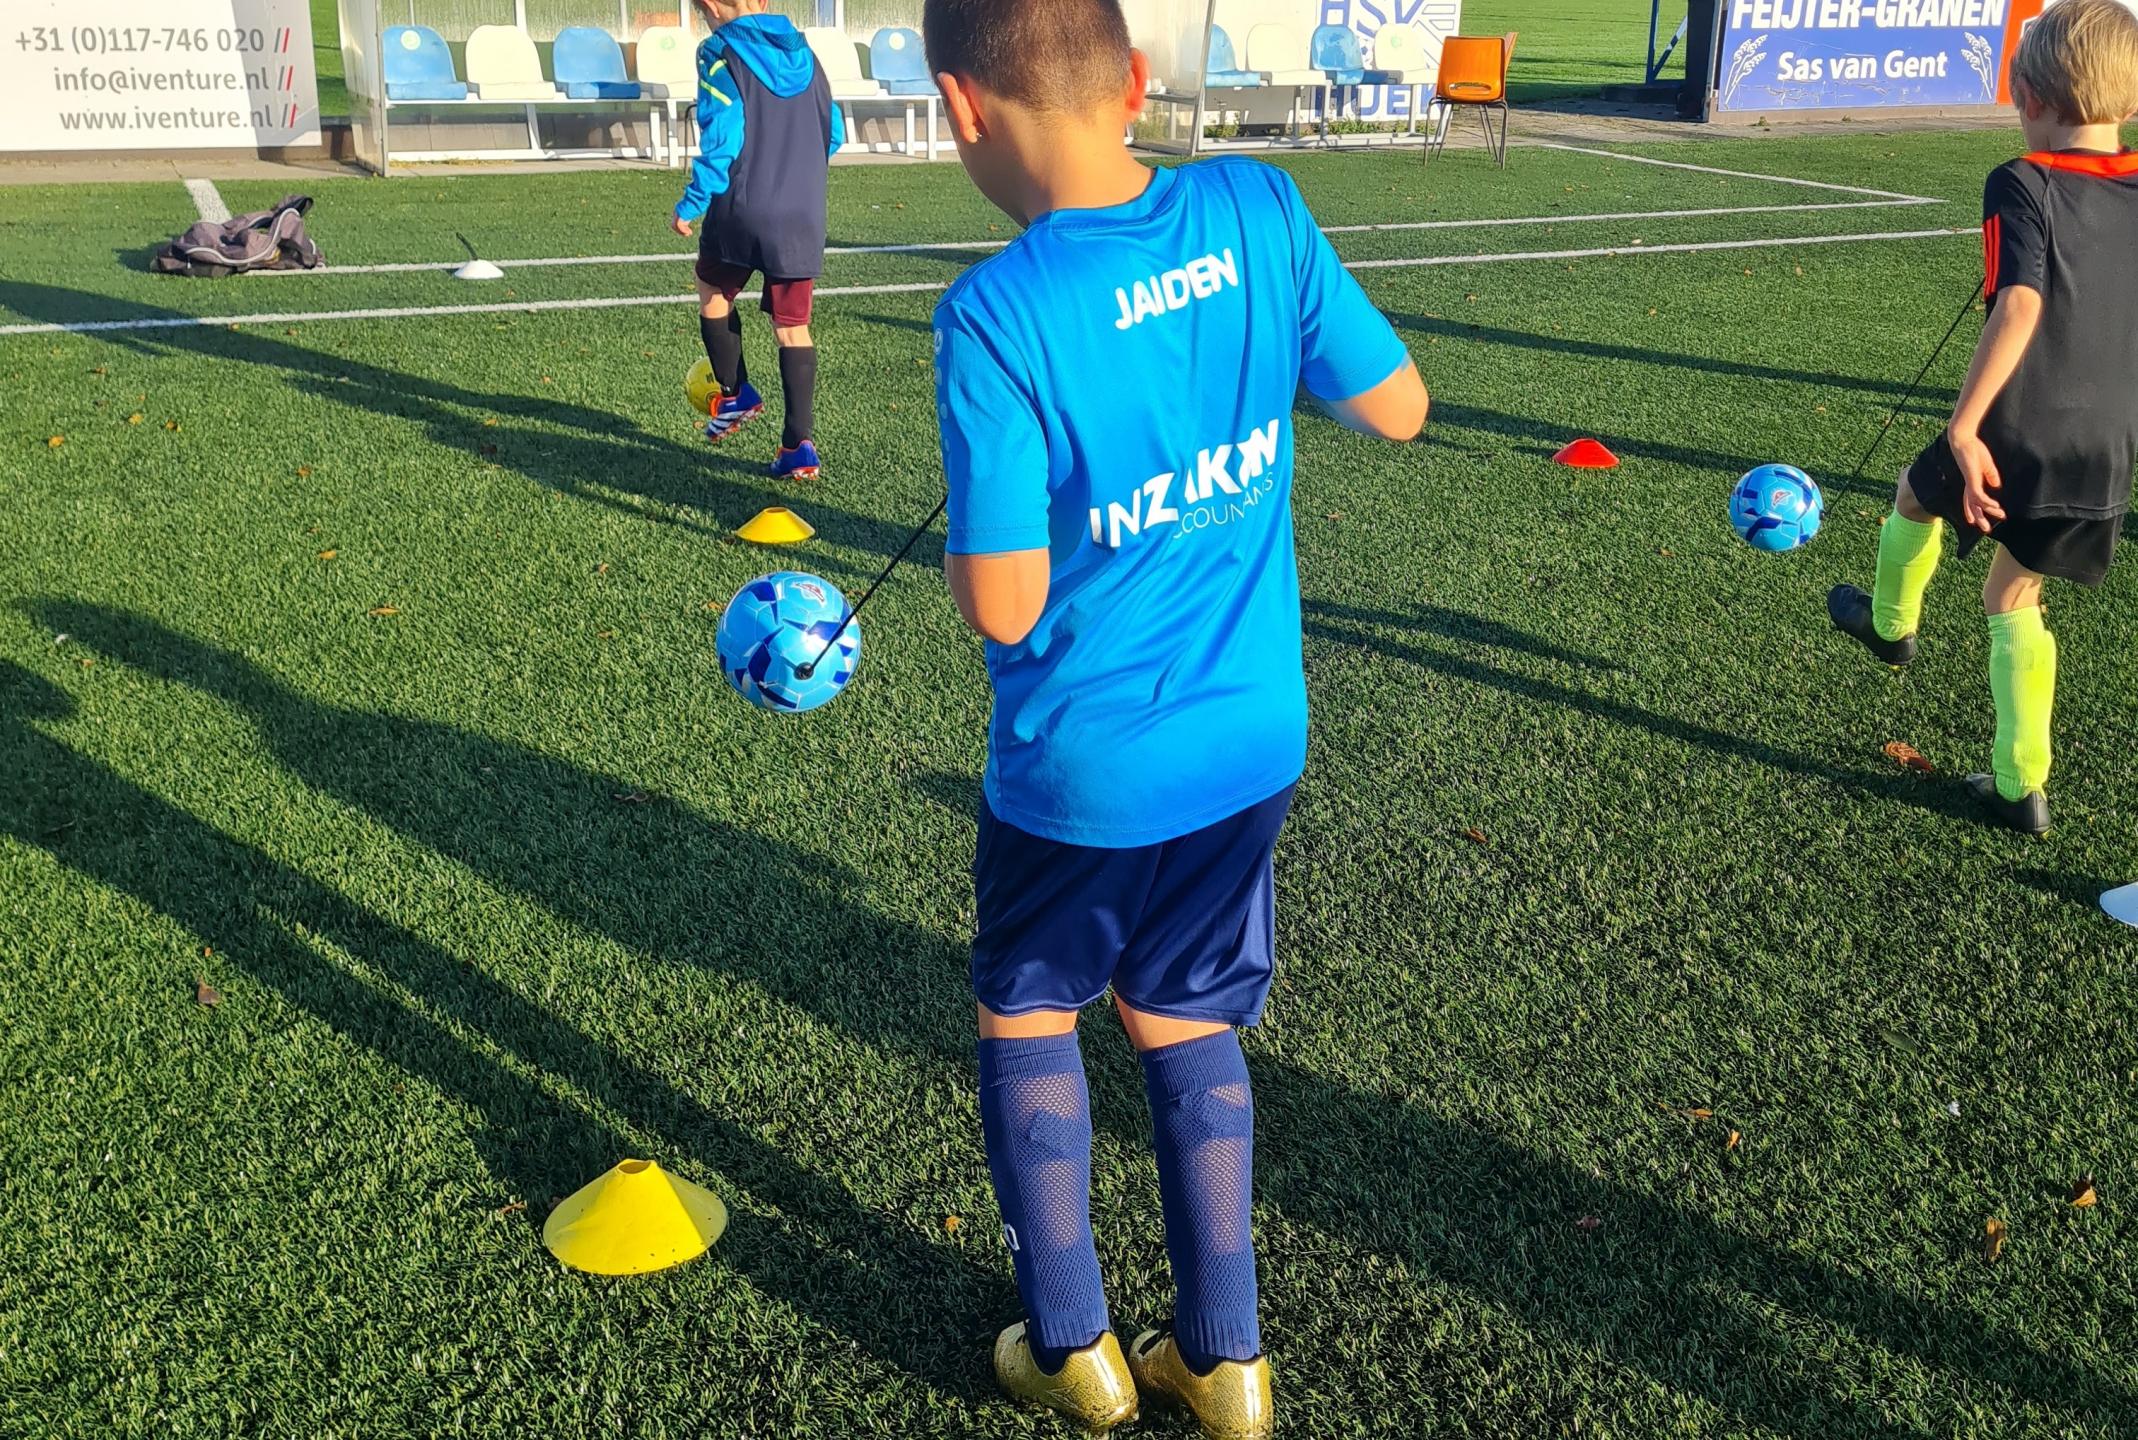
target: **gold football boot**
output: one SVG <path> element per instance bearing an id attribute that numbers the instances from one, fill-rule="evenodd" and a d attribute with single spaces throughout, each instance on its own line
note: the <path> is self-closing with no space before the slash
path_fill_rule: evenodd
<path id="1" fill-rule="evenodd" d="M 1130 1348 L 1127 1361 L 1138 1389 L 1146 1396 L 1168 1400 L 1190 1411 L 1209 1440 L 1268 1440 L 1275 1432 L 1269 1361 L 1263 1356 L 1247 1362 L 1222 1361 L 1206 1376 L 1196 1376 L 1183 1361 L 1171 1331 L 1152 1330 L 1139 1335 Z"/>
<path id="2" fill-rule="evenodd" d="M 1036 1364 L 1027 1334 L 1027 1322 L 1021 1321 L 1000 1332 L 994 1350 L 994 1368 L 1002 1389 L 1014 1399 L 1053 1410 L 1100 1434 L 1137 1418 L 1138 1394 L 1116 1337 L 1109 1330 L 1088 1346 L 1070 1353 L 1057 1373 L 1045 1374 Z"/>

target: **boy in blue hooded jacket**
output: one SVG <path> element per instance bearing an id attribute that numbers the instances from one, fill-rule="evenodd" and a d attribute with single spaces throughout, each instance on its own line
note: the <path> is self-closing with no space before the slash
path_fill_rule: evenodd
<path id="1" fill-rule="evenodd" d="M 814 477 L 821 464 L 812 437 L 817 355 L 809 329 L 815 280 L 821 273 L 827 227 L 826 196 L 829 156 L 840 146 L 844 122 L 821 67 L 798 29 L 783 15 L 767 13 L 764 0 L 694 0 L 712 33 L 699 47 L 696 118 L 701 147 L 671 226 L 688 238 L 694 220 L 704 220 L 696 269 L 703 344 L 720 391 L 704 433 L 716 443 L 765 410 L 762 395 L 749 383 L 735 299 L 757 274 L 764 276 L 762 304 L 775 326 L 787 415 L 781 445 L 771 469 L 776 477 Z"/>

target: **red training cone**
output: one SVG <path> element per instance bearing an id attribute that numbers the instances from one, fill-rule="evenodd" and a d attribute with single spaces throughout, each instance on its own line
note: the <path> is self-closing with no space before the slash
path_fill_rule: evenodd
<path id="1" fill-rule="evenodd" d="M 1598 469 L 1615 468 L 1620 464 L 1618 457 L 1600 442 L 1592 438 L 1580 438 L 1564 447 L 1553 458 L 1556 463 L 1575 468 Z"/>

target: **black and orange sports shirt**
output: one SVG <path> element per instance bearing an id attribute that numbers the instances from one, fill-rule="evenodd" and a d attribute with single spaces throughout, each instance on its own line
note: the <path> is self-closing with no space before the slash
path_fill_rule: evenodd
<path id="1" fill-rule="evenodd" d="M 2044 299 L 2040 325 L 2016 372 L 1991 405 L 1980 432 L 2004 479 L 1999 499 L 2012 518 L 2113 519 L 2128 510 L 2138 452 L 2138 155 L 2070 151 L 2031 154 L 1992 171 L 1984 190 L 1986 292 L 1992 304 L 2013 285 L 2035 289 Z"/>

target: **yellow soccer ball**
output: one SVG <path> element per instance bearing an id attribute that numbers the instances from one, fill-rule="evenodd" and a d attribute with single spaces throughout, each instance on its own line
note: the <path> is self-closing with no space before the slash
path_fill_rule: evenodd
<path id="1" fill-rule="evenodd" d="M 708 359 L 700 358 L 685 376 L 684 388 L 689 405 L 696 414 L 708 417 L 721 392 Z"/>

